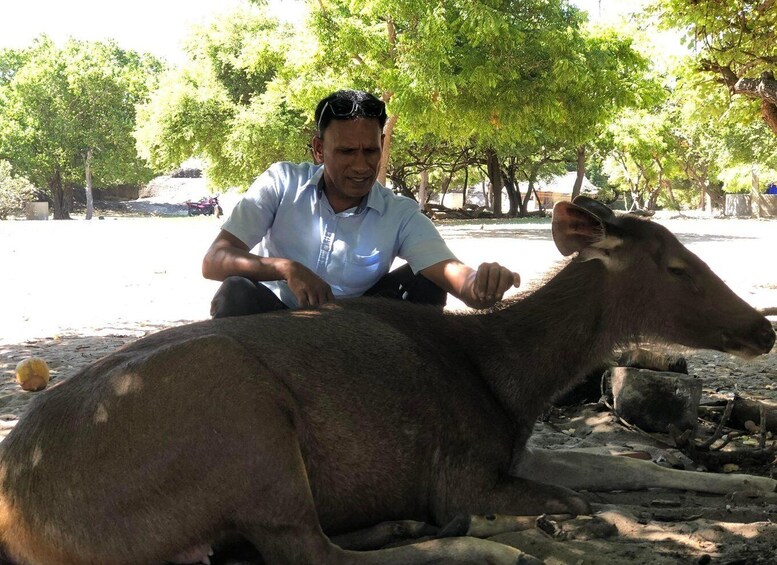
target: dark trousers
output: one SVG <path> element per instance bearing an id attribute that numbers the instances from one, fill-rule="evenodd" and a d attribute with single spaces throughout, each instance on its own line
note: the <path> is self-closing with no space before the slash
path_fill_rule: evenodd
<path id="1" fill-rule="evenodd" d="M 233 276 L 225 279 L 212 299 L 210 313 L 213 318 L 248 315 L 288 309 L 286 305 L 277 298 L 275 294 L 262 284 L 242 276 Z M 388 273 L 373 286 L 365 292 L 364 296 L 388 298 L 436 306 L 442 309 L 446 305 L 447 293 L 421 274 L 414 274 L 407 264 Z"/>

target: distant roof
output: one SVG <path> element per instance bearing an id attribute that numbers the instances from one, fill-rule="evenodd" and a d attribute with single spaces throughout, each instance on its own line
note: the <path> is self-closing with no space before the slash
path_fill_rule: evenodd
<path id="1" fill-rule="evenodd" d="M 535 189 L 539 192 L 551 192 L 559 194 L 571 194 L 573 189 L 577 173 L 573 171 L 555 177 L 547 181 L 538 181 Z M 599 188 L 594 185 L 588 178 L 584 176 L 581 189 L 581 193 L 594 194 L 598 193 Z"/>

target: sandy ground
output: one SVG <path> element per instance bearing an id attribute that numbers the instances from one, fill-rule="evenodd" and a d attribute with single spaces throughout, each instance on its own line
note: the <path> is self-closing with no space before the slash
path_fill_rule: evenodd
<path id="1" fill-rule="evenodd" d="M 0 223 L 0 260 L 4 298 L 0 318 L 0 343 L 16 343 L 25 339 L 71 334 L 108 333 L 144 324 L 161 325 L 207 318 L 210 300 L 218 284 L 203 279 L 200 273 L 201 258 L 217 232 L 220 221 L 211 216 L 167 218 L 110 218 L 90 221 L 48 222 L 9 221 Z M 666 220 L 662 221 L 713 268 L 742 297 L 756 307 L 777 306 L 777 225 L 774 221 L 718 220 Z M 445 225 L 441 229 L 454 252 L 464 261 L 475 266 L 482 261 L 499 261 L 522 274 L 525 287 L 561 258 L 551 241 L 549 223 L 523 224 Z M 451 307 L 460 308 L 462 304 L 452 301 Z"/>
<path id="2" fill-rule="evenodd" d="M 216 283 L 201 278 L 200 259 L 219 228 L 219 220 L 212 217 L 144 218 L 107 218 L 103 220 L 59 222 L 0 221 L 0 258 L 3 301 L 0 317 L 0 437 L 12 428 L 33 394 L 21 391 L 14 381 L 14 367 L 18 361 L 33 354 L 48 360 L 55 383 L 66 379 L 84 365 L 145 334 L 169 326 L 206 318 Z M 591 494 L 600 518 L 615 524 L 618 533 L 612 537 L 560 541 L 534 530 L 502 539 L 542 555 L 549 563 L 777 563 L 777 500 L 771 497 L 701 497 L 683 493 L 651 493 L 631 494 Z M 761 308 L 777 308 L 777 221 L 659 218 L 751 305 Z M 446 225 L 440 228 L 455 253 L 468 264 L 497 260 L 521 273 L 526 287 L 560 259 L 551 239 L 549 223 L 505 224 Z M 704 395 L 742 390 L 768 395 L 777 385 L 777 352 L 748 362 L 709 352 L 688 357 L 692 373 L 708 378 Z M 604 438 L 622 430 L 609 414 L 588 408 L 554 413 L 550 421 L 537 426 L 546 443 L 584 435 L 590 440 L 598 430 Z M 656 441 L 631 432 L 617 440 L 620 445 L 642 445 Z M 462 304 L 452 301 L 450 308 L 460 308 Z"/>

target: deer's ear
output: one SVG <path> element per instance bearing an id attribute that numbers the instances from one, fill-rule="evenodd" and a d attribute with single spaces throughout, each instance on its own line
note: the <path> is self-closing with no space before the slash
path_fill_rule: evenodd
<path id="1" fill-rule="evenodd" d="M 609 267 L 612 261 L 611 252 L 622 243 L 621 239 L 609 233 L 607 225 L 613 215 L 611 210 L 602 204 L 593 207 L 586 201 L 583 206 L 563 201 L 556 204 L 553 211 L 552 230 L 553 239 L 560 252 L 566 257 L 578 251 L 578 260 L 585 261 L 596 259 L 604 261 Z"/>

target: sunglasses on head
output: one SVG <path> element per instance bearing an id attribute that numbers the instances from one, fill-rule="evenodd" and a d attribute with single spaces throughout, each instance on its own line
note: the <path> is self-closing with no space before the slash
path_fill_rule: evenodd
<path id="1" fill-rule="evenodd" d="M 340 98 L 326 102 L 322 110 L 317 125 L 319 131 L 321 131 L 321 123 L 327 111 L 336 119 L 348 119 L 359 116 L 367 118 L 381 118 L 385 113 L 385 106 L 383 102 L 375 100 L 354 101 Z"/>

